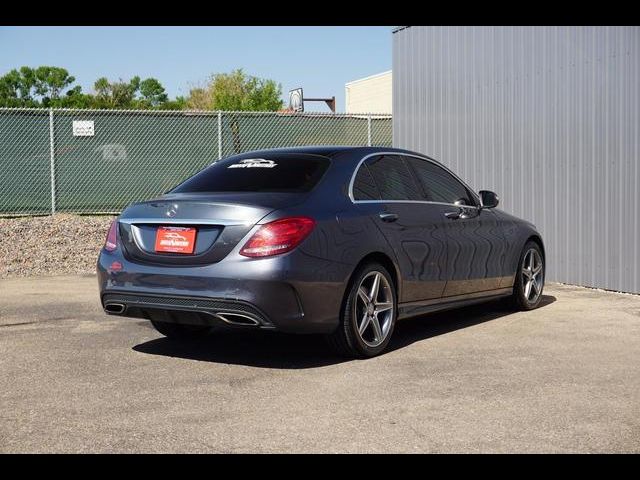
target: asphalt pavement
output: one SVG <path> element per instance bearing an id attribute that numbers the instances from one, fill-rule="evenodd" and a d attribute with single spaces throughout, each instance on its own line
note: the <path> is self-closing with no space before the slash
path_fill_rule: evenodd
<path id="1" fill-rule="evenodd" d="M 541 309 L 514 313 L 498 302 L 399 322 L 388 353 L 370 360 L 347 360 L 335 356 L 318 337 L 229 332 L 217 333 L 196 342 L 174 343 L 160 336 L 147 321 L 107 316 L 101 311 L 95 276 L 0 279 L 0 452 L 640 452 L 640 297 L 556 284 L 547 285 Z"/>

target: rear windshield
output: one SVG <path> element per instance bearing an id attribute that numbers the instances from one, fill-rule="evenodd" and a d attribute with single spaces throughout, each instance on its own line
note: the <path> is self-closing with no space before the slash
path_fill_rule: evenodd
<path id="1" fill-rule="evenodd" d="M 316 185 L 328 167 L 329 161 L 326 157 L 315 156 L 295 157 L 288 156 L 282 157 L 230 159 L 219 161 L 203 170 L 173 189 L 170 193 L 216 192 L 308 192 Z"/>

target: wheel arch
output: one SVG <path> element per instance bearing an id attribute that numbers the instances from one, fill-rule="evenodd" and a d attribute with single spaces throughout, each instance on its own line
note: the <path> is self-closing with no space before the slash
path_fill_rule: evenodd
<path id="1" fill-rule="evenodd" d="M 356 265 L 353 269 L 349 278 L 345 292 L 348 292 L 349 288 L 352 284 L 355 275 L 359 268 L 365 263 L 374 262 L 378 263 L 385 267 L 392 277 L 392 279 L 396 292 L 397 303 L 399 303 L 401 296 L 401 290 L 400 273 L 398 267 L 388 255 L 382 252 L 376 251 L 378 252 L 372 252 L 364 256 Z"/>
<path id="2" fill-rule="evenodd" d="M 546 254 L 544 244 L 540 235 L 536 233 L 529 236 L 524 243 L 523 247 L 530 241 L 532 241 L 536 243 L 540 248 L 543 256 L 543 260 L 547 261 L 546 260 Z"/>

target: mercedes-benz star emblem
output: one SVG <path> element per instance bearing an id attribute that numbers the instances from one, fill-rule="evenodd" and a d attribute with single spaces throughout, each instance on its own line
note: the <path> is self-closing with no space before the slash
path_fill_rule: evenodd
<path id="1" fill-rule="evenodd" d="M 174 204 L 167 210 L 166 215 L 169 217 L 174 217 L 177 213 L 178 205 L 176 204 Z"/>

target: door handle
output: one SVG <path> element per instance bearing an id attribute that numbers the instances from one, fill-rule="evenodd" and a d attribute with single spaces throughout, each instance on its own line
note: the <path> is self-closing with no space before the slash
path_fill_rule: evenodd
<path id="1" fill-rule="evenodd" d="M 446 218 L 454 220 L 460 218 L 462 213 L 461 211 L 457 211 L 453 212 L 446 212 L 444 215 Z"/>
<path id="2" fill-rule="evenodd" d="M 390 223 L 390 222 L 394 222 L 398 219 L 398 215 L 394 213 L 390 213 L 382 212 L 380 214 L 379 212 L 379 217 L 382 221 Z"/>

